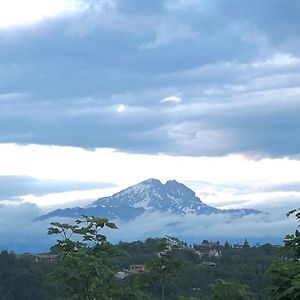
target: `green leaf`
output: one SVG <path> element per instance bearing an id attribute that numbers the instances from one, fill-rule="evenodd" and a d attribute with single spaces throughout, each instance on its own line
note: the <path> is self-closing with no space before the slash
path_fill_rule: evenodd
<path id="1" fill-rule="evenodd" d="M 111 223 L 109 222 L 105 224 L 107 225 L 106 226 L 113 229 L 119 229 L 115 223 Z"/>
<path id="2" fill-rule="evenodd" d="M 101 234 L 97 234 L 96 236 L 96 240 L 99 241 L 106 241 L 107 240 L 106 236 Z"/>
<path id="3" fill-rule="evenodd" d="M 57 228 L 50 227 L 49 229 L 48 227 L 48 235 L 59 234 L 61 231 Z"/>

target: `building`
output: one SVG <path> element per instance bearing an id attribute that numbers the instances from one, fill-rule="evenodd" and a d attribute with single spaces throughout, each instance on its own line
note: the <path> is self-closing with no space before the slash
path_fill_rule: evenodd
<path id="1" fill-rule="evenodd" d="M 220 257 L 221 255 L 221 251 L 219 251 L 215 249 L 210 249 L 208 252 L 208 256 L 211 257 Z"/>
<path id="2" fill-rule="evenodd" d="M 129 272 L 136 273 L 140 273 L 145 271 L 145 269 L 144 265 L 129 265 Z"/>
<path id="3" fill-rule="evenodd" d="M 46 253 L 42 254 L 37 254 L 33 255 L 34 260 L 37 262 L 43 261 L 44 262 L 52 262 L 56 261 L 57 257 L 57 255 Z"/>
<path id="4" fill-rule="evenodd" d="M 222 255 L 222 254 L 221 250 L 206 248 L 207 249 L 203 249 L 195 251 L 196 254 L 201 257 L 205 256 L 212 257 L 221 257 Z"/>

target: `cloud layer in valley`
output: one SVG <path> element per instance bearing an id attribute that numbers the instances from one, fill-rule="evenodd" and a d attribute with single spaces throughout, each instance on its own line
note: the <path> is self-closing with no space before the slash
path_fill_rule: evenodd
<path id="1" fill-rule="evenodd" d="M 49 226 L 49 222 L 43 222 L 37 223 L 33 220 L 41 213 L 36 205 L 27 203 L 23 204 L 17 203 L 13 206 L 12 203 L 9 205 L 0 205 L 0 249 L 13 250 L 17 252 L 29 252 L 36 253 L 40 251 L 48 250 L 50 246 L 54 244 L 55 239 L 47 236 L 47 229 Z"/>
<path id="2" fill-rule="evenodd" d="M 145 214 L 127 223 L 119 223 L 115 220 L 119 227 L 117 231 L 109 230 L 104 232 L 111 242 L 143 240 L 150 237 L 162 237 L 166 235 L 176 236 L 190 243 L 194 242 L 199 243 L 204 239 L 237 242 L 243 242 L 246 237 L 252 243 L 266 243 L 270 242 L 280 244 L 287 233 L 292 233 L 296 227 L 296 222 L 292 219 L 287 219 L 284 214 L 260 216 L 250 216 L 241 218 L 233 219 L 227 216 L 214 215 L 204 216 L 189 215 L 185 216 L 162 214 L 157 212 L 152 214 Z M 33 220 L 41 213 L 35 205 L 29 203 L 13 206 L 7 206 L 0 205 L 0 249 L 12 249 L 18 252 L 32 252 L 47 251 L 55 242 L 55 238 L 47 236 L 47 229 L 52 221 L 68 222 L 70 223 L 75 220 L 57 218 L 54 220 L 49 219 L 42 222 Z"/>
<path id="3" fill-rule="evenodd" d="M 295 219 L 288 219 L 285 214 L 267 215 L 263 216 L 259 215 L 252 215 L 240 218 L 234 218 L 224 215 L 203 215 L 199 216 L 190 214 L 183 216 L 157 212 L 153 213 L 146 213 L 139 217 L 126 223 L 121 223 L 115 220 L 120 230 L 106 230 L 104 231 L 110 241 L 116 243 L 120 241 L 128 241 L 143 240 L 150 237 L 162 237 L 166 235 L 177 237 L 190 243 L 194 242 L 199 243 L 204 239 L 208 239 L 214 241 L 219 240 L 223 242 L 226 240 L 233 242 L 242 242 L 247 238 L 252 244 L 259 243 L 269 243 L 282 244 L 284 238 L 286 234 L 294 232 L 297 225 Z"/>

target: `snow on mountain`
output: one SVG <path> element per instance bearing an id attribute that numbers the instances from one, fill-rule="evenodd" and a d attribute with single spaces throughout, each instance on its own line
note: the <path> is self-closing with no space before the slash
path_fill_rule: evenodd
<path id="1" fill-rule="evenodd" d="M 184 185 L 174 180 L 168 181 L 165 185 L 156 179 L 149 179 L 130 187 L 109 197 L 101 198 L 92 204 L 92 207 L 96 207 L 100 205 L 115 207 L 122 207 L 128 205 L 137 208 L 143 208 L 147 211 L 153 211 L 157 210 L 162 211 L 168 211 L 174 213 L 184 213 L 188 212 L 197 213 L 212 213 L 218 210 L 205 204 L 197 197 L 193 191 Z"/>
<path id="2" fill-rule="evenodd" d="M 229 214 L 235 217 L 240 217 L 251 214 L 257 214 L 262 212 L 251 209 L 239 209 L 221 210 L 205 204 L 197 197 L 193 191 L 186 186 L 174 180 L 171 180 L 163 184 L 157 179 L 149 179 L 127 188 L 111 196 L 100 198 L 89 206 L 82 208 L 78 207 L 58 210 L 53 211 L 40 217 L 39 220 L 43 220 L 51 217 L 78 217 L 81 215 L 95 215 L 108 217 L 110 219 L 119 219 L 125 221 L 132 219 L 146 212 L 150 213 L 155 211 L 166 212 L 173 214 L 185 214 L 190 213 L 200 215 L 207 214 Z"/>

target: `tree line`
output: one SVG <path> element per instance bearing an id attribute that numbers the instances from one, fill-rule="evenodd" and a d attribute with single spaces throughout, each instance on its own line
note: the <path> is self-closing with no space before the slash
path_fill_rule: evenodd
<path id="1" fill-rule="evenodd" d="M 217 299 L 221 300 L 266 299 L 284 300 L 293 299 L 300 299 L 300 234 L 298 230 L 286 236 L 283 247 L 268 244 L 251 246 L 247 241 L 242 245 L 221 244 L 204 241 L 200 244 L 189 245 L 173 237 L 155 238 L 130 243 L 122 242 L 112 246 L 103 233 L 103 229 L 117 230 L 117 226 L 105 218 L 85 216 L 71 224 L 53 222 L 48 230 L 48 234 L 58 236 L 57 242 L 51 249 L 51 253 L 56 257 L 55 261 L 36 261 L 33 255 L 19 255 L 6 251 L 0 252 L 0 299 L 7 300 L 49 300 L 75 299 L 82 300 L 146 300 L 150 299 L 175 300 Z M 300 210 L 292 210 L 287 216 L 294 216 L 300 221 Z M 137 270 L 130 270 L 130 266 L 141 267 Z"/>

